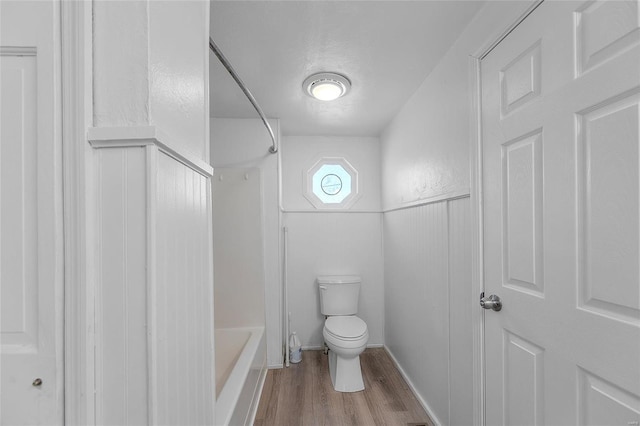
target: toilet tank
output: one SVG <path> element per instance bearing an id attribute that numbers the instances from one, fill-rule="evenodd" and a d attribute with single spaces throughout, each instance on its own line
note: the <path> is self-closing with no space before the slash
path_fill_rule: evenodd
<path id="1" fill-rule="evenodd" d="M 355 315 L 358 310 L 358 302 L 361 279 L 359 276 L 319 276 L 317 279 L 320 295 L 320 301 L 321 313 L 326 316 L 343 315 Z"/>

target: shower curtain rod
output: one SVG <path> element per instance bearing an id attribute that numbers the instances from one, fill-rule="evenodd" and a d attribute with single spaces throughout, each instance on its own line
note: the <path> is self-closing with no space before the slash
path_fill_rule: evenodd
<path id="1" fill-rule="evenodd" d="M 236 82 L 245 95 L 251 103 L 269 132 L 272 141 L 272 145 L 269 149 L 269 153 L 275 154 L 278 150 L 276 143 L 275 136 L 271 127 L 267 120 L 265 115 L 261 108 L 252 94 L 237 74 L 234 69 L 216 45 L 211 37 L 209 39 L 209 47 L 218 58 L 222 64 L 227 70 Z"/>

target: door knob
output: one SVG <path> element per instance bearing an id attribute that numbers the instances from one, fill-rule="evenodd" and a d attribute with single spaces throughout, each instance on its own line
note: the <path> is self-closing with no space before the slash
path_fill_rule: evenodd
<path id="1" fill-rule="evenodd" d="M 43 382 L 41 378 L 37 378 L 33 381 L 32 385 L 35 387 L 38 387 L 42 385 Z"/>
<path id="2" fill-rule="evenodd" d="M 485 309 L 491 309 L 495 311 L 500 311 L 502 307 L 502 303 L 500 299 L 497 295 L 493 295 L 493 294 L 487 297 L 484 297 L 484 293 L 481 294 L 480 303 L 481 307 Z"/>

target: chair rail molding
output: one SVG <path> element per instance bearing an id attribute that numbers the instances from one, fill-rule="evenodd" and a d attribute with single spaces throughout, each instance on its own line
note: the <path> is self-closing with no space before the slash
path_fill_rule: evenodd
<path id="1" fill-rule="evenodd" d="M 151 145 L 157 146 L 160 151 L 165 153 L 188 167 L 209 178 L 213 177 L 213 168 L 208 164 L 200 159 L 196 156 L 179 148 L 179 144 L 156 126 L 138 126 L 134 127 L 90 127 L 87 132 L 87 138 L 94 149 L 122 147 L 139 147 Z"/>

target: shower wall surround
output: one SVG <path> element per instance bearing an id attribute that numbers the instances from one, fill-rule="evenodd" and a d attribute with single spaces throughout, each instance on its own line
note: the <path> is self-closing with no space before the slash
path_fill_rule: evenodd
<path id="1" fill-rule="evenodd" d="M 216 168 L 212 185 L 213 213 L 214 305 L 215 309 L 214 322 L 215 328 L 265 327 L 265 275 L 263 218 L 261 172 L 260 168 Z M 216 341 L 216 354 L 219 347 Z"/>
<path id="2" fill-rule="evenodd" d="M 267 349 L 267 365 L 272 366 L 282 366 L 282 330 L 281 326 L 282 310 L 282 298 L 280 246 L 280 222 L 278 184 L 278 155 L 271 154 L 267 151 L 271 141 L 260 119 L 241 119 L 211 118 L 211 164 L 217 169 L 253 169 L 260 173 L 261 186 L 258 203 L 262 213 L 261 220 L 261 228 L 264 236 L 262 243 L 263 286 L 259 288 L 252 286 L 252 293 L 258 293 L 250 296 L 253 302 L 259 299 L 264 305 L 260 313 L 262 320 L 261 326 L 266 323 Z M 221 325 L 225 323 L 232 326 L 247 325 L 256 325 L 257 317 L 255 313 L 247 318 L 218 317 Z M 269 120 L 270 124 L 279 140 L 279 120 Z M 233 298 L 233 289 L 228 288 L 233 282 L 216 283 L 216 290 L 219 283 Z M 218 202 L 214 194 L 214 203 Z M 236 296 L 233 300 L 239 300 Z"/>

